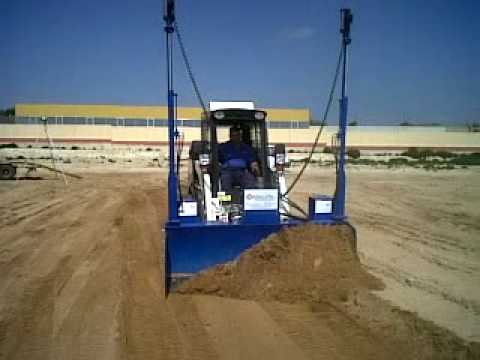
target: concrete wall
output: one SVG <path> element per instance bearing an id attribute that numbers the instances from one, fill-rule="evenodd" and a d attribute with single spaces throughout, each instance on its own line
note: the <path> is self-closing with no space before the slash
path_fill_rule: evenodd
<path id="1" fill-rule="evenodd" d="M 452 148 L 480 148 L 480 133 L 476 133 L 463 131 L 462 132 L 450 131 L 445 127 L 391 126 L 361 126 L 357 127 L 349 127 L 348 138 L 349 145 L 361 148 L 377 147 L 384 148 L 411 147 Z"/>
<path id="2" fill-rule="evenodd" d="M 469 150 L 480 150 L 480 133 L 458 132 L 451 132 L 443 127 L 401 127 L 389 126 L 381 127 L 359 126 L 349 128 L 347 139 L 348 146 L 364 149 L 401 149 L 407 147 L 421 147 L 462 149 Z M 167 144 L 167 127 L 124 127 L 105 125 L 48 125 L 48 131 L 50 136 L 55 142 L 123 144 Z M 0 124 L 0 142 L 26 142 L 45 141 L 46 137 L 43 125 Z M 311 127 L 307 129 L 269 129 L 269 142 L 274 143 L 285 143 L 291 147 L 309 146 L 314 140 L 319 127 Z M 180 129 L 187 143 L 200 138 L 200 128 L 185 127 Z M 323 145 L 329 145 L 338 127 L 326 126 L 323 131 L 319 142 Z M 221 135 L 226 138 L 226 133 Z"/>

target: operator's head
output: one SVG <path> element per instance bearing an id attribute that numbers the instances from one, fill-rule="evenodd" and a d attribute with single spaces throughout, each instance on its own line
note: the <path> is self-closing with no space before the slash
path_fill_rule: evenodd
<path id="1" fill-rule="evenodd" d="M 230 133 L 229 131 L 230 137 L 230 139 L 233 143 L 238 144 L 242 142 L 242 129 L 234 126 L 230 128 Z"/>

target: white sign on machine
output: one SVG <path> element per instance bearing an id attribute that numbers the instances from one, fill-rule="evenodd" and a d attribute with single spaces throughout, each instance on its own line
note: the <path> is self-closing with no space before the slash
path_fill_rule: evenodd
<path id="1" fill-rule="evenodd" d="M 278 210 L 278 189 L 244 189 L 244 210 Z"/>
<path id="2" fill-rule="evenodd" d="M 179 216 L 197 216 L 197 202 L 189 201 L 183 201 L 179 209 Z"/>
<path id="3" fill-rule="evenodd" d="M 317 214 L 321 214 L 332 213 L 332 201 L 330 200 L 326 200 L 316 199 L 315 202 L 315 213 Z"/>
<path id="4" fill-rule="evenodd" d="M 255 108 L 254 103 L 250 101 L 212 101 L 209 103 L 209 107 L 210 111 L 213 111 L 221 109 L 241 109 L 254 110 Z"/>

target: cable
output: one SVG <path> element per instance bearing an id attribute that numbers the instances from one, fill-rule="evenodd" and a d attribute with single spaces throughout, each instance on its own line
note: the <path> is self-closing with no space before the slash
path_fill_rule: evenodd
<path id="1" fill-rule="evenodd" d="M 329 97 L 327 104 L 320 127 L 308 157 L 299 173 L 287 190 L 284 195 L 286 195 L 292 190 L 303 174 L 308 165 L 311 161 L 311 159 L 316 148 L 327 119 L 328 114 L 330 109 L 339 73 L 341 62 L 343 55 L 343 46 L 341 46 L 336 67 L 335 75 L 333 81 L 332 86 L 330 90 Z"/>
<path id="2" fill-rule="evenodd" d="M 296 220 L 305 221 L 303 222 L 308 222 L 309 220 L 310 219 L 294 215 L 290 213 L 280 212 L 280 215 L 286 216 L 290 218 L 292 218 Z"/>
<path id="3" fill-rule="evenodd" d="M 177 210 L 182 206 L 183 202 L 183 195 L 181 186 L 180 169 L 181 165 L 180 164 L 184 146 L 184 133 L 178 131 L 177 122 L 178 117 L 177 116 L 177 95 L 175 95 L 175 136 L 176 158 L 176 170 L 178 189 L 179 197 L 179 201 Z"/>
<path id="4" fill-rule="evenodd" d="M 287 197 L 282 195 L 282 199 L 283 199 L 289 203 L 289 205 L 290 205 L 297 210 L 303 215 L 308 218 L 308 214 L 297 204 L 292 200 Z"/>
<path id="5" fill-rule="evenodd" d="M 331 140 L 331 146 L 333 157 L 334 155 L 335 165 L 336 175 L 338 175 L 339 167 L 339 160 L 338 162 L 339 156 L 339 150 L 337 141 L 337 137 L 338 136 L 334 135 Z"/>
<path id="6" fill-rule="evenodd" d="M 55 158 L 54 155 L 53 151 L 54 145 L 53 141 L 48 132 L 48 119 L 46 118 L 44 119 L 42 118 L 45 133 L 48 143 L 50 154 L 52 166 L 53 170 L 54 169 L 56 177 L 58 176 L 58 172 L 62 174 L 65 185 L 68 185 L 68 181 L 65 175 L 61 170 L 59 171 L 56 168 Z"/>
<path id="7" fill-rule="evenodd" d="M 193 73 L 180 32 L 180 30 L 177 22 L 175 21 L 173 25 L 177 37 L 181 52 L 186 68 L 189 77 L 193 86 L 197 99 L 200 104 L 204 113 L 207 110 L 198 86 Z M 178 187 L 179 195 L 180 199 L 179 206 L 180 207 L 183 201 L 183 196 L 181 188 L 180 177 L 180 167 L 181 155 L 183 151 L 184 143 L 183 133 L 176 147 L 177 153 L 177 167 Z M 177 110 L 176 102 L 175 100 L 175 106 Z M 178 131 L 176 128 L 176 132 L 178 135 Z M 177 119 L 177 116 L 174 117 Z"/>
<path id="8" fill-rule="evenodd" d="M 190 63 L 188 59 L 186 51 L 183 42 L 180 32 L 179 27 L 177 22 L 175 22 L 174 25 L 175 32 L 179 43 L 182 56 L 187 70 L 188 74 L 193 86 L 197 99 L 199 102 L 201 106 L 203 111 L 206 112 L 206 107 L 202 97 L 198 86 L 193 74 Z"/>
<path id="9" fill-rule="evenodd" d="M 181 156 L 183 148 L 183 133 L 180 137 L 180 139 L 176 144 L 177 161 L 176 165 L 177 165 L 176 169 L 176 173 L 178 181 L 177 182 L 178 186 L 179 198 L 179 208 L 183 202 L 183 195 L 181 186 L 180 173 L 180 166 Z"/>

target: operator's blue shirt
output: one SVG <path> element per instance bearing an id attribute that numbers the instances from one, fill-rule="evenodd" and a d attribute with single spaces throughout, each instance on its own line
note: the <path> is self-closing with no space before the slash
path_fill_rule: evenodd
<path id="1" fill-rule="evenodd" d="M 224 169 L 244 169 L 248 167 L 251 163 L 255 161 L 255 156 L 252 148 L 246 144 L 242 143 L 235 145 L 233 142 L 229 141 L 219 145 L 219 161 Z"/>

